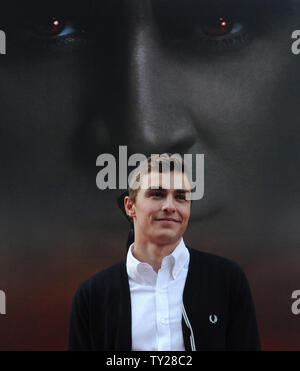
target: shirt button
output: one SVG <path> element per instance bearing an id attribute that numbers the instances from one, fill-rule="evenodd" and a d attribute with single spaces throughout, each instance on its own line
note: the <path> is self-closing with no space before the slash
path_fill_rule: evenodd
<path id="1" fill-rule="evenodd" d="M 168 324 L 168 320 L 166 318 L 162 318 L 161 320 L 161 324 L 165 324 L 164 325 Z"/>

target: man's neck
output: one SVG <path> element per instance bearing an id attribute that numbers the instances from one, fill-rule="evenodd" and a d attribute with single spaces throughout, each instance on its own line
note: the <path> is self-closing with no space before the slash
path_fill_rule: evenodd
<path id="1" fill-rule="evenodd" d="M 136 239 L 132 248 L 132 253 L 135 258 L 140 261 L 150 264 L 156 273 L 160 269 L 163 258 L 171 254 L 175 249 L 178 244 L 179 244 L 180 240 L 176 241 L 175 243 L 160 245 L 149 242 L 145 243 Z"/>

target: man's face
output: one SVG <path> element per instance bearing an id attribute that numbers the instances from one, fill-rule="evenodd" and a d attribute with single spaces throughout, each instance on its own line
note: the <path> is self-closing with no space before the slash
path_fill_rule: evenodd
<path id="1" fill-rule="evenodd" d="M 190 193 L 190 185 L 187 177 L 180 172 L 174 172 L 165 173 L 153 172 L 149 174 L 145 174 L 141 177 L 140 186 L 136 199 L 132 207 L 135 232 L 137 239 L 143 243 L 148 242 L 154 243 L 160 245 L 168 245 L 176 243 L 180 240 L 187 227 L 190 214 L 190 208 L 191 202 L 187 197 Z M 180 189 L 176 186 L 180 184 Z"/>

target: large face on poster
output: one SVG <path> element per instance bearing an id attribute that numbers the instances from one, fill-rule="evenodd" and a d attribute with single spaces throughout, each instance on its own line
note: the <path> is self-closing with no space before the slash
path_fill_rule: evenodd
<path id="1" fill-rule="evenodd" d="M 124 258 L 129 225 L 116 201 L 125 188 L 119 187 L 124 168 L 131 156 L 138 154 L 175 153 L 200 155 L 203 174 L 203 196 L 193 202 L 185 241 L 188 246 L 235 260 L 244 268 L 251 286 L 264 349 L 300 349 L 299 221 L 300 213 L 300 118 L 299 114 L 300 74 L 300 4 L 293 0 L 154 0 L 94 0 L 82 2 L 66 1 L 62 2 L 12 1 L 2 7 L 0 14 L 0 161 L 1 165 L 0 198 L 0 316 L 1 326 L 0 349 L 65 349 L 69 312 L 73 293 L 79 283 L 94 273 Z M 97 181 L 106 163 L 96 162 L 103 153 L 115 159 L 115 185 L 101 190 Z"/>

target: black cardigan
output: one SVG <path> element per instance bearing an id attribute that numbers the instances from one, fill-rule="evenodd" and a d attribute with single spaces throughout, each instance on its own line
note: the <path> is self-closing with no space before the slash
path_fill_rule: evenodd
<path id="1" fill-rule="evenodd" d="M 260 350 L 260 343 L 253 301 L 248 283 L 245 275 L 241 268 L 233 261 L 211 254 L 188 248 L 190 255 L 189 268 L 183 294 L 183 301 L 186 312 L 193 331 L 196 350 Z M 126 267 L 126 260 L 125 260 L 97 273 L 79 286 L 74 297 L 71 310 L 68 339 L 68 350 L 103 350 L 122 351 L 131 350 L 131 308 L 130 291 Z M 191 351 L 191 332 L 182 317 L 182 326 L 184 342 L 186 351 Z"/>

